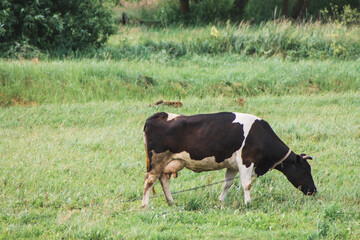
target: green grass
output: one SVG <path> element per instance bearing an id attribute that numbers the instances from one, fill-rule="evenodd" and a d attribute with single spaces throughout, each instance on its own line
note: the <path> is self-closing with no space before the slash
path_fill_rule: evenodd
<path id="1" fill-rule="evenodd" d="M 266 238 L 287 239 L 358 239 L 360 235 L 360 204 L 359 177 L 360 100 L 359 92 L 348 91 L 341 93 L 311 93 L 303 95 L 277 96 L 272 95 L 248 96 L 243 106 L 236 104 L 234 96 L 203 97 L 187 96 L 182 99 L 184 106 L 179 109 L 149 106 L 159 98 L 155 96 L 144 99 L 127 99 L 112 101 L 64 104 L 57 103 L 26 107 L 14 106 L 0 109 L 0 238 L 12 239 L 23 238 L 144 239 L 208 239 L 219 238 L 252 239 Z M 315 158 L 311 163 L 314 180 L 319 191 L 315 197 L 307 197 L 293 187 L 280 172 L 273 171 L 256 180 L 251 192 L 253 202 L 248 206 L 243 205 L 243 194 L 238 181 L 230 191 L 226 203 L 220 204 L 217 199 L 221 189 L 221 185 L 183 194 L 174 195 L 176 204 L 170 207 L 166 205 L 164 197 L 151 199 L 148 210 L 141 209 L 140 202 L 122 203 L 123 200 L 141 197 L 145 170 L 145 157 L 142 136 L 142 128 L 146 118 L 159 110 L 185 114 L 194 114 L 202 112 L 233 111 L 253 113 L 267 120 L 282 139 L 296 152 L 305 152 Z M 223 179 L 224 171 L 197 174 L 187 170 L 182 170 L 178 179 L 171 181 L 171 191 L 186 189 Z M 156 184 L 157 192 L 161 193 L 160 184 Z"/>
<path id="2" fill-rule="evenodd" d="M 39 60 L 0 60 L 0 239 L 48 238 L 55 239 L 249 239 L 360 239 L 359 145 L 360 133 L 360 72 L 358 26 L 349 28 L 335 24 L 321 25 L 315 24 L 295 25 L 283 22 L 278 25 L 271 23 L 255 27 L 243 23 L 239 28 L 218 26 L 219 38 L 211 35 L 211 27 L 153 29 L 145 28 L 121 28 L 119 34 L 111 39 L 105 48 L 91 53 L 92 58 L 71 57 L 67 59 L 55 59 L 43 54 Z M 157 111 L 167 111 L 182 114 L 190 114 L 225 111 L 235 111 L 255 114 L 267 120 L 282 139 L 297 153 L 304 152 L 312 156 L 313 177 L 319 192 L 315 197 L 306 197 L 291 185 L 281 173 L 274 170 L 256 181 L 251 191 L 252 203 L 245 207 L 238 179 L 224 204 L 218 203 L 221 185 L 181 194 L 174 195 L 176 205 L 168 207 L 163 197 L 152 199 L 147 210 L 140 209 L 140 201 L 124 204 L 124 200 L 142 197 L 145 169 L 145 159 L 142 130 L 145 119 Z M 171 180 L 171 191 L 177 191 L 222 180 L 224 171 L 197 174 L 184 169 L 177 180 Z M 184 105 L 180 109 L 154 105 L 159 99 L 181 101 Z M 157 183 L 157 193 L 162 191 Z"/>
<path id="3" fill-rule="evenodd" d="M 352 90 L 357 92 L 360 88 L 360 61 L 351 61 L 329 60 L 322 61 L 312 60 L 289 61 L 278 58 L 255 58 L 230 54 L 214 56 L 191 56 L 178 59 L 170 59 L 165 56 L 157 55 L 151 60 L 142 59 L 117 61 L 109 60 L 105 61 L 91 60 L 47 60 L 34 63 L 33 61 L 10 61 L 0 60 L 0 106 L 6 106 L 19 104 L 66 103 L 105 100 L 146 99 L 153 97 L 181 99 L 190 96 L 206 97 L 211 96 L 232 96 L 236 97 L 245 96 L 253 96 L 266 94 L 279 95 L 321 92 L 342 92 Z"/>

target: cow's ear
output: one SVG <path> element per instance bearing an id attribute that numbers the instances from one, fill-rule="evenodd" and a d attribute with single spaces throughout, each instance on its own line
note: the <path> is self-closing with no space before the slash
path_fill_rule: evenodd
<path id="1" fill-rule="evenodd" d="M 296 158 L 295 162 L 296 164 L 300 164 L 300 163 L 302 160 L 302 156 L 300 155 L 301 156 L 297 155 L 296 154 Z"/>

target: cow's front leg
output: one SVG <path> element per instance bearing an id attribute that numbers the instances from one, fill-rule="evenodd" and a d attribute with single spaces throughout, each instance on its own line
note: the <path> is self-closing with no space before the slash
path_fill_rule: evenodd
<path id="1" fill-rule="evenodd" d="M 169 187 L 170 183 L 170 178 L 168 178 L 167 174 L 163 173 L 159 179 L 164 193 L 166 199 L 168 204 L 171 205 L 174 201 L 171 194 Z"/>
<path id="2" fill-rule="evenodd" d="M 253 172 L 253 168 L 254 164 L 252 163 L 248 168 L 244 165 L 241 165 L 240 169 L 241 181 L 242 187 L 244 191 L 244 198 L 245 204 L 249 203 L 251 200 L 250 196 L 250 192 L 252 181 L 253 176 L 254 176 Z"/>
<path id="3" fill-rule="evenodd" d="M 228 168 L 226 171 L 225 177 L 223 185 L 222 192 L 220 195 L 218 199 L 222 202 L 224 201 L 228 191 L 231 186 L 232 186 L 234 179 L 238 172 L 238 170 L 233 170 Z"/>
<path id="4" fill-rule="evenodd" d="M 147 207 L 149 203 L 150 194 L 152 187 L 153 189 L 154 183 L 158 178 L 157 176 L 153 174 L 147 173 L 145 176 L 145 181 L 143 194 L 142 207 L 145 208 Z"/>

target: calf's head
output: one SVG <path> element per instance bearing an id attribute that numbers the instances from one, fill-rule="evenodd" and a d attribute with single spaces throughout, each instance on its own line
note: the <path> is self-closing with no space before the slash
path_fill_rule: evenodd
<path id="1" fill-rule="evenodd" d="M 296 155 L 292 153 L 277 169 L 284 173 L 287 178 L 292 184 L 295 187 L 302 191 L 306 195 L 314 195 L 317 191 L 311 173 L 311 168 L 307 160 L 311 160 L 313 158 L 304 154 Z"/>

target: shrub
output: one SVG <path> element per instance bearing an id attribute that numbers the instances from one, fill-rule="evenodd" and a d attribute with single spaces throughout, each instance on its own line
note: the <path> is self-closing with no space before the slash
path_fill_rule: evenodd
<path id="1" fill-rule="evenodd" d="M 101 0 L 60 0 L 28 1 L 4 0 L 0 2 L 0 35 L 1 39 L 0 44 L 0 50 L 2 54 L 14 48 L 14 44 L 22 46 L 31 46 L 43 50 L 72 50 L 72 51 L 89 47 L 100 47 L 114 31 L 110 9 L 105 6 Z"/>
<path id="2" fill-rule="evenodd" d="M 356 8 L 351 8 L 350 4 L 346 5 L 341 8 L 337 5 L 330 4 L 330 5 L 329 9 L 325 8 L 320 11 L 321 20 L 327 22 L 333 22 L 340 23 L 346 25 L 350 25 L 359 24 L 360 22 L 360 11 Z"/>
<path id="3" fill-rule="evenodd" d="M 346 24 L 348 25 L 351 24 L 360 24 L 360 11 L 357 9 L 356 8 L 352 9 L 350 5 L 345 5 L 343 9 L 342 21 Z"/>
<path id="4" fill-rule="evenodd" d="M 346 5 L 349 5 L 352 9 L 360 7 L 360 2 L 357 0 L 346 0 L 348 1 L 340 0 L 317 0 L 315 1 L 310 1 L 309 3 L 308 10 L 307 8 L 308 14 L 309 14 L 315 17 L 317 17 L 322 10 L 325 9 L 331 9 L 331 6 L 337 6 L 339 10 L 340 9 L 344 9 L 342 8 Z"/>

